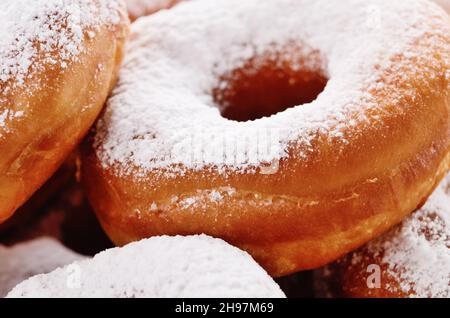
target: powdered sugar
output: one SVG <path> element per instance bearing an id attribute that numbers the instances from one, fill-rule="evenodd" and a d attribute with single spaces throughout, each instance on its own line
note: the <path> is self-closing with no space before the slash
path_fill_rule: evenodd
<path id="1" fill-rule="evenodd" d="M 450 182 L 450 175 L 430 198 L 426 205 L 403 223 L 400 227 L 389 235 L 371 244 L 369 250 L 382 248 L 384 252 L 383 261 L 389 265 L 390 274 L 399 279 L 402 291 L 406 292 L 413 291 L 417 297 L 450 297 L 450 195 L 446 191 Z"/>
<path id="2" fill-rule="evenodd" d="M 194 236 L 190 237 L 157 237 L 130 244 L 123 248 L 110 249 L 97 255 L 91 260 L 74 263 L 64 268 L 58 269 L 49 274 L 36 276 L 20 284 L 10 293 L 7 297 L 284 297 L 283 292 L 267 274 L 248 254 L 233 247 L 220 240 L 204 236 Z M 75 273 L 78 280 L 68 278 Z M 73 283 L 72 287 L 68 286 L 68 282 Z"/>
<path id="3" fill-rule="evenodd" d="M 8 133 L 9 129 L 7 123 L 12 121 L 12 120 L 20 118 L 24 115 L 24 111 L 13 111 L 9 109 L 5 109 L 4 111 L 0 113 L 0 139 L 3 136 L 2 131 Z"/>
<path id="4" fill-rule="evenodd" d="M 409 76 L 422 79 L 442 77 L 442 69 L 448 69 L 450 62 L 448 43 L 450 31 L 447 16 L 429 1 L 415 0 L 394 1 L 382 0 L 359 1 L 355 0 L 334 1 L 324 0 L 220 0 L 214 1 L 196 0 L 139 20 L 132 27 L 133 34 L 118 85 L 108 103 L 105 114 L 98 123 L 95 144 L 97 154 L 105 167 L 116 167 L 116 173 L 136 173 L 136 169 L 129 169 L 131 164 L 143 173 L 163 168 L 166 174 L 181 173 L 187 169 L 217 168 L 221 171 L 254 172 L 259 165 L 276 161 L 286 157 L 288 146 L 294 141 L 298 144 L 296 156 L 300 160 L 314 152 L 314 140 L 320 133 L 343 147 L 368 127 L 376 127 L 383 112 L 376 96 L 383 95 L 387 104 L 398 106 L 389 111 L 408 112 L 408 103 L 404 103 L 404 95 L 409 93 L 413 99 L 418 94 L 414 87 L 400 91 L 391 83 L 407 81 Z M 304 61 L 302 67 L 322 72 L 330 78 L 325 91 L 312 103 L 290 109 L 269 118 L 240 123 L 222 118 L 210 92 L 224 84 L 219 78 L 240 67 L 251 58 L 274 54 L 290 43 L 296 43 L 302 48 L 292 53 Z M 440 52 L 442 59 L 435 59 L 436 52 Z"/>
<path id="5" fill-rule="evenodd" d="M 28 242 L 19 244 L 9 248 L 0 245 L 0 297 L 4 297 L 14 286 L 32 276 L 50 272 L 57 268 L 71 263 L 75 261 L 85 258 L 71 251 L 53 239 L 44 237 Z"/>
<path id="6" fill-rule="evenodd" d="M 83 50 L 82 45 L 85 36 L 93 37 L 99 25 L 113 25 L 119 23 L 121 13 L 124 9 L 121 0 L 98 0 L 94 1 L 86 0 L 2 0 L 0 7 L 0 19 L 2 23 L 0 30 L 0 80 L 1 96 L 10 93 L 13 89 L 21 86 L 38 71 L 42 70 L 46 67 L 54 66 L 64 69 L 72 62 L 76 60 L 79 53 Z"/>
<path id="7" fill-rule="evenodd" d="M 186 195 L 182 198 L 176 197 L 172 198 L 172 202 L 170 203 L 175 203 L 179 204 L 182 208 L 186 209 L 199 207 L 200 204 L 205 206 L 213 204 L 218 204 L 222 202 L 228 197 L 228 198 L 234 195 L 236 191 L 234 188 L 228 187 L 224 187 L 216 190 L 197 190 L 194 194 L 190 195 Z"/>
<path id="8" fill-rule="evenodd" d="M 400 291 L 419 297 L 450 297 L 450 194 L 448 190 L 450 185 L 450 174 L 429 199 L 425 206 L 416 212 L 399 226 L 383 236 L 369 243 L 363 253 L 367 252 L 371 255 L 380 256 L 383 264 L 387 265 L 388 273 L 400 283 Z M 353 266 L 363 260 L 361 253 L 357 252 L 352 257 Z M 394 292 L 398 291 L 395 286 L 383 286 Z"/>

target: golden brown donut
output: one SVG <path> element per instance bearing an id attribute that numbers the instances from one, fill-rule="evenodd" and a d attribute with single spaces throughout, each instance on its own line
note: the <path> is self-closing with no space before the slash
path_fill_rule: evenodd
<path id="1" fill-rule="evenodd" d="M 174 6 L 184 0 L 126 0 L 126 2 L 130 19 L 133 21 L 142 16 L 150 15 L 154 13 L 163 9 L 168 9 Z"/>
<path id="2" fill-rule="evenodd" d="M 305 269 L 315 268 L 334 260 L 380 235 L 422 204 L 437 185 L 449 168 L 450 130 L 449 109 L 450 24 L 444 12 L 427 1 L 285 0 L 249 1 L 227 0 L 208 1 L 198 0 L 138 20 L 134 23 L 127 56 L 116 87 L 82 155 L 82 179 L 92 205 L 104 228 L 115 243 L 120 245 L 148 236 L 203 233 L 222 238 L 247 251 L 275 277 Z"/>
<path id="3" fill-rule="evenodd" d="M 0 14 L 2 22 L 0 29 L 1 46 L 0 55 L 0 224 L 12 215 L 57 169 L 83 137 L 98 115 L 115 81 L 129 24 L 123 0 L 71 0 L 67 1 L 45 0 L 28 1 L 22 0 L 7 0 L 0 3 Z"/>
<path id="4" fill-rule="evenodd" d="M 325 296 L 350 297 L 433 297 L 450 298 L 450 175 L 448 175 L 424 206 L 407 219 L 400 225 L 381 237 L 371 242 L 359 250 L 344 257 L 335 263 L 320 271 L 317 276 L 318 284 L 321 292 L 325 291 Z"/>

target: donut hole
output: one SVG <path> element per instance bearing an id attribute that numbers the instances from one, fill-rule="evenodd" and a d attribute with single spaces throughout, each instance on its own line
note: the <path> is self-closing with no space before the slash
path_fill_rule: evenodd
<path id="1" fill-rule="evenodd" d="M 249 121 L 271 116 L 287 109 L 313 102 L 324 89 L 328 81 L 324 71 L 320 55 L 316 52 L 306 57 L 301 57 L 296 60 L 281 57 L 279 54 L 252 59 L 246 62 L 242 68 L 236 69 L 220 78 L 220 82 L 213 91 L 213 96 L 222 116 L 227 119 L 242 122 Z"/>

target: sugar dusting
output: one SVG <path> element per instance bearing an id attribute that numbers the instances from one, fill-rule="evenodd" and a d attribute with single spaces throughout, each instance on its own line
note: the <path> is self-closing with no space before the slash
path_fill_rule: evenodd
<path id="1" fill-rule="evenodd" d="M 399 226 L 383 236 L 369 243 L 363 253 L 367 252 L 371 255 L 380 256 L 382 263 L 387 266 L 388 274 L 393 277 L 399 282 L 399 287 L 389 285 L 384 287 L 393 292 L 401 291 L 414 297 L 450 297 L 450 187 L 450 176 L 449 174 L 439 187 L 428 200 L 425 206 L 417 211 Z M 357 264 L 364 260 L 364 256 L 357 251 L 352 257 L 352 265 Z"/>
<path id="2" fill-rule="evenodd" d="M 38 275 L 18 285 L 7 296 L 9 297 L 177 297 L 281 297 L 285 296 L 279 287 L 257 263 L 247 254 L 227 244 L 221 240 L 203 236 L 192 236 L 190 237 L 157 237 L 130 244 L 122 248 L 114 248 L 101 253 L 90 260 L 77 262 L 46 275 Z M 78 273 L 77 281 L 68 276 Z M 69 281 L 75 285 L 68 286 Z"/>
<path id="3" fill-rule="evenodd" d="M 450 183 L 449 175 L 430 198 L 426 205 L 407 220 L 391 234 L 369 245 L 369 250 L 384 250 L 383 262 L 388 264 L 390 274 L 399 279 L 401 291 L 406 292 L 413 291 L 417 297 L 450 297 L 450 193 L 446 192 Z"/>
<path id="4" fill-rule="evenodd" d="M 23 117 L 24 113 L 23 111 L 13 111 L 9 109 L 5 109 L 4 111 L 0 113 L 0 139 L 3 136 L 2 131 L 7 133 L 9 132 L 8 123 L 15 119 Z"/>
<path id="5" fill-rule="evenodd" d="M 18 244 L 12 247 L 4 247 L 0 245 L 0 297 L 4 297 L 13 287 L 25 280 L 35 275 L 48 273 L 59 267 L 64 266 L 73 262 L 85 258 L 80 255 L 73 252 L 65 247 L 61 243 L 51 238 L 44 237 L 27 242 Z"/>
<path id="6" fill-rule="evenodd" d="M 216 190 L 198 190 L 192 195 L 188 195 L 182 198 L 178 197 L 178 196 L 171 199 L 172 203 L 179 204 L 181 208 L 187 209 L 192 208 L 198 208 L 201 206 L 209 206 L 212 204 L 220 204 L 226 199 L 233 196 L 236 192 L 235 188 L 229 187 L 223 187 Z"/>
<path id="7" fill-rule="evenodd" d="M 124 10 L 124 3 L 120 0 L 26 0 L 2 0 L 0 4 L 0 21 L 2 21 L 0 28 L 0 137 L 2 132 L 7 132 L 8 121 L 20 117 L 18 112 L 14 113 L 12 110 L 4 109 L 4 105 L 8 106 L 8 96 L 28 84 L 27 80 L 39 72 L 56 67 L 64 71 L 70 63 L 76 61 L 78 56 L 83 50 L 83 41 L 87 38 L 94 38 L 100 26 L 113 26 L 120 22 L 120 16 Z M 22 93 L 27 95 L 34 90 L 30 87 Z M 20 105 L 20 98 L 15 102 L 25 110 L 27 105 Z"/>
<path id="8" fill-rule="evenodd" d="M 375 127 L 379 118 L 374 114 L 384 111 L 375 94 L 387 96 L 390 104 L 398 106 L 391 110 L 400 114 L 409 110 L 405 97 L 420 98 L 414 87 L 398 91 L 393 83 L 408 81 L 411 75 L 427 84 L 429 78 L 444 77 L 441 69 L 449 69 L 450 55 L 448 48 L 450 29 L 447 16 L 441 9 L 427 1 L 417 0 L 392 1 L 384 0 L 359 1 L 355 0 L 336 1 L 322 0 L 220 0 L 214 1 L 196 0 L 139 20 L 132 27 L 132 38 L 118 84 L 97 127 L 95 142 L 96 153 L 105 167 L 114 167 L 117 174 L 143 174 L 161 169 L 165 175 L 176 175 L 186 170 L 214 167 L 220 171 L 253 172 L 260 164 L 273 162 L 287 156 L 287 147 L 294 140 L 299 144 L 297 156 L 299 161 L 315 151 L 313 142 L 320 133 L 343 147 L 351 141 L 354 134 L 360 134 L 368 127 Z M 312 103 L 284 111 L 268 118 L 238 123 L 222 118 L 210 92 L 226 83 L 220 83 L 220 77 L 237 69 L 252 57 L 277 55 L 289 43 L 299 44 L 303 49 L 293 53 L 304 62 L 301 66 L 325 73 L 330 78 L 325 91 Z M 200 129 L 205 132 L 199 137 L 192 132 Z M 318 51 L 321 59 L 313 58 Z M 241 146 L 242 139 L 249 141 Z"/>

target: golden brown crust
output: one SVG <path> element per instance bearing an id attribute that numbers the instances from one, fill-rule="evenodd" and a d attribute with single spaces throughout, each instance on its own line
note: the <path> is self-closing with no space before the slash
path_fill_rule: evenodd
<path id="1" fill-rule="evenodd" d="M 122 15 L 122 22 L 114 26 L 106 25 L 99 27 L 94 38 L 86 38 L 83 43 L 84 51 L 79 55 L 77 60 L 63 69 L 59 67 L 45 65 L 22 85 L 6 96 L 6 108 L 13 110 L 20 105 L 29 105 L 29 111 L 17 122 L 11 124 L 10 129 L 13 133 L 0 140 L 0 207 L 0 222 L 5 221 L 52 175 L 84 136 L 100 112 L 106 98 L 115 82 L 122 57 L 123 48 L 128 28 L 128 18 Z M 54 57 L 58 62 L 58 56 L 56 52 Z"/>
<path id="2" fill-rule="evenodd" d="M 76 161 L 78 154 L 76 151 L 69 155 L 69 156 L 55 174 L 23 205 L 15 212 L 13 216 L 3 223 L 0 224 L 0 237 L 17 229 L 22 227 L 35 217 L 42 213 L 43 208 L 58 194 L 61 189 L 64 189 L 74 180 L 76 171 Z"/>

